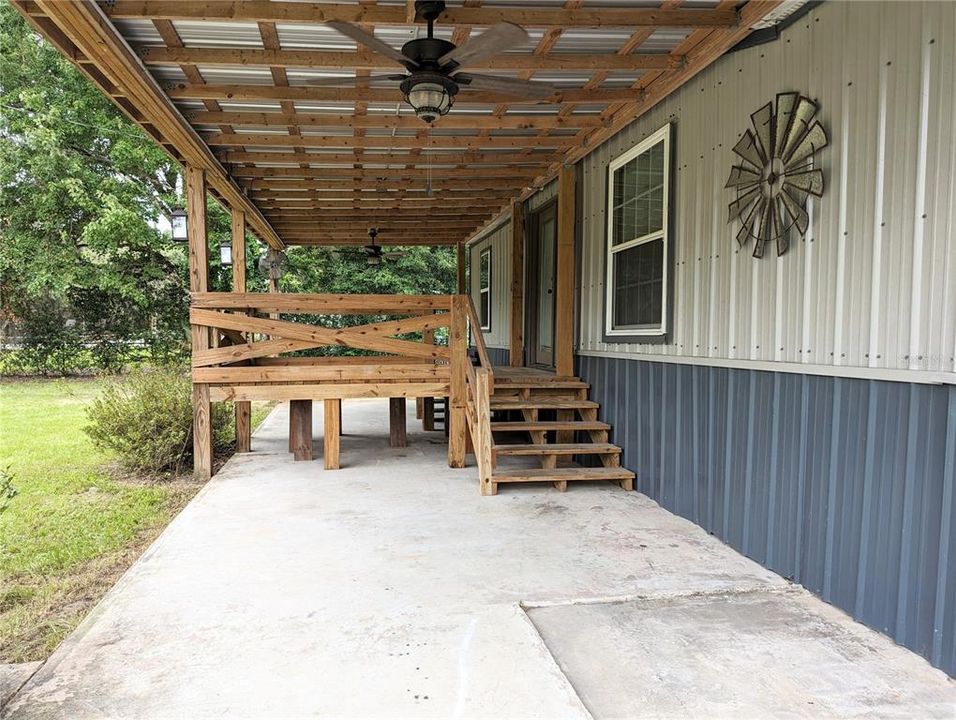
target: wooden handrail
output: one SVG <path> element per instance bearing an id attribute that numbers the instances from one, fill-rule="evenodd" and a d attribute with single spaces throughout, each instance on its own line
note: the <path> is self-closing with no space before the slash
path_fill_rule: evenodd
<path id="1" fill-rule="evenodd" d="M 492 368 L 487 349 L 481 329 L 476 310 L 471 296 L 467 296 L 468 300 L 467 304 L 471 334 L 477 350 L 481 367 L 491 370 Z"/>
<path id="2" fill-rule="evenodd" d="M 415 314 L 436 311 L 450 311 L 451 295 L 389 295 L 272 293 L 192 292 L 191 297 L 191 307 L 197 309 L 233 310 L 330 315 L 367 314 Z"/>

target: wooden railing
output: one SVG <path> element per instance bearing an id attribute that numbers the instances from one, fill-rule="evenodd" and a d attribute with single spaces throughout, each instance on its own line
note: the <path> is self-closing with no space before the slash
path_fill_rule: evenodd
<path id="1" fill-rule="evenodd" d="M 196 292 L 192 294 L 190 316 L 194 336 L 210 333 L 214 342 L 199 344 L 192 355 L 195 428 L 212 447 L 208 420 L 210 401 L 290 400 L 293 404 L 325 399 L 327 416 L 343 398 L 376 397 L 448 398 L 448 465 L 464 468 L 468 435 L 475 452 L 483 493 L 491 489 L 492 454 L 489 405 L 495 379 L 471 298 L 464 295 L 335 295 Z M 343 328 L 281 318 L 292 314 L 302 316 L 378 315 L 395 318 Z M 364 356 L 290 356 L 285 354 L 328 347 L 367 350 L 377 354 Z M 448 328 L 448 345 L 434 344 L 435 329 Z M 474 367 L 468 357 L 469 335 L 478 351 L 479 365 Z M 398 336 L 421 332 L 422 341 Z"/>
<path id="2" fill-rule="evenodd" d="M 467 306 L 470 335 L 477 352 L 479 363 L 477 368 L 469 361 L 467 368 L 467 382 L 466 395 L 468 424 L 479 474 L 480 490 L 483 495 L 493 494 L 492 476 L 493 466 L 492 437 L 490 423 L 490 399 L 494 391 L 494 375 L 472 298 L 467 295 Z"/>

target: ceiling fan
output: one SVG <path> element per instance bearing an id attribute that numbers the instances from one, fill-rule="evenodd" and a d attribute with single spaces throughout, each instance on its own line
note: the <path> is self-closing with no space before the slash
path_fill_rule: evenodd
<path id="1" fill-rule="evenodd" d="M 521 26 L 506 22 L 497 24 L 459 46 L 434 36 L 434 22 L 446 8 L 445 0 L 419 0 L 415 2 L 416 22 L 427 22 L 427 36 L 409 41 L 399 51 L 358 26 L 344 21 L 331 21 L 326 24 L 376 53 L 388 57 L 409 73 L 368 77 L 367 81 L 386 80 L 397 82 L 406 100 L 419 118 L 430 124 L 449 111 L 461 86 L 542 100 L 555 92 L 553 84 L 489 75 L 461 72 L 462 68 L 503 52 L 526 41 L 529 35 Z M 307 82 L 314 86 L 350 86 L 355 78 L 321 78 Z"/>
<path id="2" fill-rule="evenodd" d="M 403 252 L 384 252 L 382 246 L 377 243 L 376 239 L 379 232 L 377 228 L 370 228 L 368 232 L 370 239 L 370 243 L 364 246 L 361 251 L 351 251 L 354 252 L 364 253 L 366 260 L 366 264 L 370 266 L 378 266 L 382 264 L 383 258 L 391 260 L 398 259 L 407 254 Z M 336 252 L 335 255 L 340 258 L 340 253 Z"/>

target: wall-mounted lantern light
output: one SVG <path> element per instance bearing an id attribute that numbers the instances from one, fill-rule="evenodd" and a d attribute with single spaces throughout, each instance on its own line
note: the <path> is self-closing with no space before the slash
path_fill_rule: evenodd
<path id="1" fill-rule="evenodd" d="M 172 239 L 178 242 L 184 242 L 188 240 L 187 225 L 187 213 L 181 208 L 175 208 L 170 215 L 170 219 Z"/>
<path id="2" fill-rule="evenodd" d="M 232 266 L 232 251 L 231 242 L 227 241 L 222 241 L 220 244 L 220 258 L 222 266 Z"/>

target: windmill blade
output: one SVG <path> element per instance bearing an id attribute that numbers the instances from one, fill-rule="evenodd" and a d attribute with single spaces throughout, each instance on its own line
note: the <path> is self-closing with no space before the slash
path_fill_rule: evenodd
<path id="1" fill-rule="evenodd" d="M 454 61 L 458 67 L 463 67 L 501 53 L 508 49 L 527 41 L 528 33 L 521 27 L 513 23 L 503 22 L 491 27 L 481 34 L 450 51 L 440 58 L 438 62 L 439 66 L 443 66 Z"/>
<path id="2" fill-rule="evenodd" d="M 792 224 L 796 224 L 798 230 L 801 235 L 805 235 L 809 225 L 809 216 L 807 212 L 791 195 L 785 185 L 779 196 Z"/>
<path id="3" fill-rule="evenodd" d="M 814 123 L 796 146 L 784 158 L 785 167 L 791 167 L 810 157 L 819 150 L 828 144 L 828 139 L 825 131 L 819 121 Z"/>
<path id="4" fill-rule="evenodd" d="M 757 141 L 751 131 L 747 129 L 742 137 L 732 149 L 735 154 L 759 171 L 762 169 L 764 164 L 760 156 Z"/>
<path id="5" fill-rule="evenodd" d="M 539 99 L 547 98 L 556 92 L 555 86 L 549 83 L 517 79 L 513 78 L 480 74 L 464 73 L 457 73 L 452 79 L 461 85 L 465 85 L 477 89 L 529 97 Z"/>
<path id="6" fill-rule="evenodd" d="M 306 81 L 305 85 L 320 87 L 354 87 L 358 86 L 360 82 L 364 84 L 379 81 L 401 81 L 409 76 L 400 74 L 395 74 L 391 75 L 382 75 L 366 77 L 335 77 L 315 78 Z"/>
<path id="7" fill-rule="evenodd" d="M 773 104 L 769 102 L 751 115 L 751 121 L 756 132 L 756 137 L 759 143 L 758 153 L 763 164 L 766 164 L 773 157 L 774 141 L 774 121 Z"/>
<path id="8" fill-rule="evenodd" d="M 728 207 L 728 223 L 744 216 L 745 212 L 761 195 L 759 187 L 754 187 L 739 195 Z"/>
<path id="9" fill-rule="evenodd" d="M 760 182 L 760 174 L 744 167 L 735 165 L 732 167 L 730 176 L 724 188 L 739 188 L 743 189 L 756 184 Z"/>
<path id="10" fill-rule="evenodd" d="M 356 25 L 343 21 L 330 21 L 325 24 L 376 53 L 389 58 L 398 64 L 409 69 L 413 69 L 418 67 L 417 63 L 404 55 L 398 50 Z"/>
<path id="11" fill-rule="evenodd" d="M 809 130 L 812 120 L 818 109 L 817 105 L 813 101 L 801 96 L 797 102 L 783 146 L 780 156 L 784 161 L 792 155 L 796 146 Z"/>

